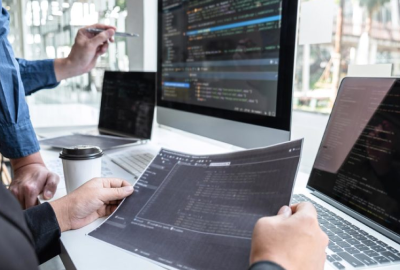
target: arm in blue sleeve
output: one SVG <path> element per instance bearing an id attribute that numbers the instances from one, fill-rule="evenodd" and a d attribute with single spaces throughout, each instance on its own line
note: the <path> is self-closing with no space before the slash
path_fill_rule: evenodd
<path id="1" fill-rule="evenodd" d="M 279 265 L 273 262 L 267 261 L 262 261 L 255 263 L 248 269 L 251 270 L 286 270 L 283 268 Z"/>
<path id="2" fill-rule="evenodd" d="M 30 120 L 29 110 L 25 100 L 25 93 L 24 86 L 21 79 L 18 62 L 16 60 L 11 46 L 7 38 L 9 26 L 9 15 L 3 7 L 0 11 L 0 151 L 5 157 L 12 158 L 21 158 L 37 152 L 40 150 L 36 136 Z"/>
<path id="3" fill-rule="evenodd" d="M 40 147 L 36 137 L 36 135 L 30 120 L 29 115 L 26 108 L 26 114 L 28 118 L 20 120 L 16 123 L 0 123 L 0 153 L 6 157 L 11 159 L 15 159 L 25 157 L 40 151 Z M 4 117 L 3 112 L 3 108 L 0 108 L 0 113 L 0 118 Z M 4 104 L 0 99 L 0 107 Z M 4 94 L 1 89 L 0 94 Z"/>
<path id="4" fill-rule="evenodd" d="M 56 87 L 59 83 L 57 82 L 55 73 L 54 68 L 54 60 L 48 60 L 28 61 L 24 59 L 16 59 L 19 64 L 20 71 L 21 77 L 25 90 L 25 94 L 26 96 L 30 95 L 35 92 L 42 89 L 48 89 Z"/>
<path id="5" fill-rule="evenodd" d="M 39 151 L 40 149 L 32 124 L 30 120 L 29 110 L 25 100 L 25 93 L 23 85 L 18 72 L 18 65 L 15 60 L 13 62 L 8 49 L 2 50 L 6 40 L 0 38 L 0 62 L 0 152 L 6 157 L 12 159 L 26 157 Z"/>

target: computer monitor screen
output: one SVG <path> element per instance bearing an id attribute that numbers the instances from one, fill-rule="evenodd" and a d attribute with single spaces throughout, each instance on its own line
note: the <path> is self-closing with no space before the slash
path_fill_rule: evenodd
<path id="1" fill-rule="evenodd" d="M 260 126 L 290 131 L 291 101 L 297 15 L 297 1 L 287 0 L 209 1 L 159 0 L 159 67 L 158 106 Z"/>
<path id="2" fill-rule="evenodd" d="M 116 72 L 106 71 L 104 76 L 99 123 L 98 127 L 100 132 L 108 134 L 117 135 L 142 139 L 150 139 L 151 135 L 155 104 L 156 100 L 156 72 Z"/>

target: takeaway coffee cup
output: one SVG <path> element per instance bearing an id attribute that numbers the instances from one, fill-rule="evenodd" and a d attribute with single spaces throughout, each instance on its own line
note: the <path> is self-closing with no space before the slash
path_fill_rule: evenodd
<path id="1" fill-rule="evenodd" d="M 64 175 L 67 192 L 69 194 L 80 186 L 93 178 L 97 177 L 101 177 L 101 166 L 102 164 L 101 159 L 103 152 L 100 148 L 95 146 L 90 146 L 82 145 L 73 147 L 63 148 L 59 157 L 62 159 Z"/>

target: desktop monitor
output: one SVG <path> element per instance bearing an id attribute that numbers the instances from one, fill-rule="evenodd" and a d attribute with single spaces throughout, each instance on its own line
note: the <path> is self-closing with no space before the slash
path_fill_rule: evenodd
<path id="1" fill-rule="evenodd" d="M 250 0 L 246 1 L 234 0 L 230 1 L 158 0 L 158 60 L 157 119 L 158 123 L 246 148 L 265 146 L 290 140 L 291 113 L 297 22 L 298 0 Z"/>

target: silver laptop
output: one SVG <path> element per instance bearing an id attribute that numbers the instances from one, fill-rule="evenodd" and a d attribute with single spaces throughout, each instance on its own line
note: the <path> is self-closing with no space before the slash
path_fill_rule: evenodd
<path id="1" fill-rule="evenodd" d="M 400 80 L 393 78 L 345 78 L 342 83 L 309 179 L 306 190 L 300 194 L 294 194 L 292 202 L 311 201 L 317 208 L 320 226 L 329 236 L 330 242 L 326 251 L 327 255 L 326 269 L 382 269 L 389 270 L 400 269 Z"/>
<path id="2" fill-rule="evenodd" d="M 151 138 L 156 98 L 156 72 L 118 72 L 106 71 L 104 75 L 100 113 L 98 125 L 98 129 L 86 131 L 81 134 L 76 134 L 45 139 L 40 141 L 40 144 L 60 148 L 76 145 L 95 145 L 100 147 L 105 150 L 124 145 L 131 144 L 139 144 L 148 140 Z"/>
<path id="3" fill-rule="evenodd" d="M 40 141 L 41 144 L 57 148 L 67 147 L 77 145 L 94 145 L 98 146 L 104 150 L 108 150 L 123 146 L 139 145 L 145 142 L 151 138 L 156 100 L 156 72 L 116 72 L 106 71 L 104 75 L 101 105 L 99 121 L 97 130 L 88 131 L 82 134 L 77 134 L 45 139 Z M 118 152 L 115 152 L 108 157 L 113 162 L 137 178 L 146 167 L 155 155 L 155 151 L 149 151 L 127 150 L 125 148 Z"/>

